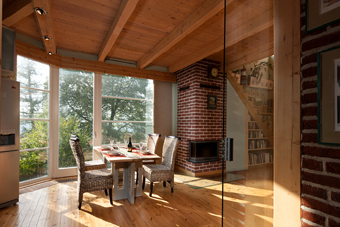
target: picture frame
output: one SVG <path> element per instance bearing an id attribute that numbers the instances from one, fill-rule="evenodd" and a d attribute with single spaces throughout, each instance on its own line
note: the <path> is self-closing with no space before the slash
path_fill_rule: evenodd
<path id="1" fill-rule="evenodd" d="M 207 109 L 217 109 L 217 96 L 215 95 L 207 95 Z"/>
<path id="2" fill-rule="evenodd" d="M 340 85 L 338 82 L 338 77 L 340 74 L 340 46 L 339 46 L 318 53 L 317 58 L 318 80 L 318 144 L 335 145 L 340 145 L 340 97 Z"/>
<path id="3" fill-rule="evenodd" d="M 318 29 L 339 21 L 340 21 L 340 0 L 306 0 L 306 30 L 305 28 L 306 33 L 309 33 Z"/>

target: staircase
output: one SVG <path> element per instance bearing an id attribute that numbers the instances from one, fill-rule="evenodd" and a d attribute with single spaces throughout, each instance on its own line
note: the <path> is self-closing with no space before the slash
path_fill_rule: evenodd
<path id="1" fill-rule="evenodd" d="M 257 125 L 262 129 L 264 135 L 267 139 L 270 144 L 273 144 L 273 135 L 271 131 L 267 126 L 267 123 L 262 121 L 263 117 L 263 116 L 258 109 L 260 107 L 254 107 L 254 102 L 248 98 L 248 94 L 244 92 L 243 93 L 243 89 L 244 85 L 240 85 L 237 81 L 238 78 L 236 76 L 232 76 L 232 72 L 228 70 L 227 74 L 227 78 L 230 83 L 233 87 L 244 104 L 252 118 L 256 121 Z"/>

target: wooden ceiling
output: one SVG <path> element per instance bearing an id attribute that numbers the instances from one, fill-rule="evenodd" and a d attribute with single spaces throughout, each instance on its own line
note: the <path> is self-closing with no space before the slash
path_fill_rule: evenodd
<path id="1" fill-rule="evenodd" d="M 151 0 L 14 0 L 3 0 L 3 24 L 15 30 L 19 33 L 44 43 L 46 51 L 58 55 L 58 49 L 96 55 L 99 62 L 111 59 L 118 59 L 133 62 L 141 69 L 151 66 L 160 66 L 167 67 L 169 72 L 174 72 L 204 58 L 223 62 L 223 16 L 224 0 L 173 0 L 169 1 Z M 226 0 L 227 5 L 226 42 L 226 63 L 231 67 L 237 67 L 248 61 L 254 61 L 273 54 L 273 0 Z M 44 15 L 38 15 L 32 8 L 39 7 L 49 12 Z M 42 38 L 46 35 L 53 39 L 47 41 Z"/>

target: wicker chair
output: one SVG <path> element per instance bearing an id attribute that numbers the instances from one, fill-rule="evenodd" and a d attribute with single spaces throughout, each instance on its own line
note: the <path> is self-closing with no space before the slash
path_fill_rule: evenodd
<path id="1" fill-rule="evenodd" d="M 89 192 L 101 190 L 104 190 L 106 195 L 107 194 L 106 190 L 109 189 L 110 202 L 112 206 L 113 205 L 112 201 L 112 197 L 113 177 L 112 175 L 106 168 L 87 171 L 85 173 L 85 164 L 84 157 L 81 145 L 79 139 L 77 135 L 71 135 L 69 142 L 73 153 L 76 160 L 78 171 L 78 184 L 77 188 L 78 200 L 79 204 L 78 209 L 81 209 L 82 199 L 83 201 L 83 195 L 85 192 Z"/>
<path id="2" fill-rule="evenodd" d="M 160 140 L 159 139 L 161 136 L 161 134 L 148 134 L 147 147 L 147 151 L 148 149 L 151 153 L 155 153 L 155 152 L 157 149 L 160 143 L 159 142 Z"/>
<path id="3" fill-rule="evenodd" d="M 171 188 L 171 192 L 173 193 L 174 183 L 174 171 L 176 155 L 180 139 L 179 137 L 170 136 L 166 136 L 164 141 L 163 148 L 162 160 L 162 164 L 158 165 L 143 165 L 143 180 L 142 187 L 144 190 L 145 184 L 145 178 L 147 178 L 150 182 L 150 191 L 149 196 L 151 197 L 152 196 L 153 186 L 153 182 L 159 181 L 163 181 L 163 185 L 165 188 L 167 180 L 170 184 Z"/>
<path id="4" fill-rule="evenodd" d="M 153 133 L 154 134 L 148 134 L 147 147 L 146 149 L 150 151 L 150 152 L 154 154 L 158 148 L 158 147 L 160 144 L 160 140 L 161 134 L 157 134 Z M 156 162 L 153 160 L 143 160 L 143 164 L 153 164 Z M 136 169 L 136 186 L 138 183 L 139 178 L 137 168 Z"/>

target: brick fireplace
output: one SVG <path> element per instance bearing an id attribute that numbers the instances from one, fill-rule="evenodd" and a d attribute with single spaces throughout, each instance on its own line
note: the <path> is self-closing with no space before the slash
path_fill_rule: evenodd
<path id="1" fill-rule="evenodd" d="M 223 96 L 223 80 L 219 62 L 212 61 L 204 59 L 185 68 L 177 72 L 176 71 L 178 85 L 177 122 L 177 135 L 182 139 L 179 145 L 176 162 L 176 167 L 186 171 L 193 175 L 207 175 L 221 173 L 222 167 L 222 136 L 223 104 L 222 100 Z M 201 141 L 219 141 L 217 158 L 212 158 L 202 162 L 189 160 L 189 141 L 194 141 L 198 143 Z M 209 94 L 217 97 L 217 104 L 216 109 L 207 109 L 207 98 Z M 215 67 L 219 69 L 219 76 L 217 79 L 209 78 L 207 77 L 208 67 Z"/>

